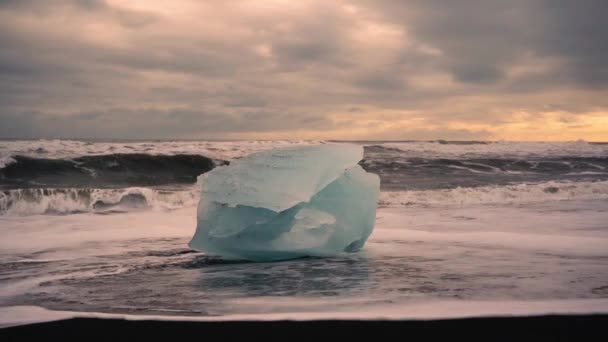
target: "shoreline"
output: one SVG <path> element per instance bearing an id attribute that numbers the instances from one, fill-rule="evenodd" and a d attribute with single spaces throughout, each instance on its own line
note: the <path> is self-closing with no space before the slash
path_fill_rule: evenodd
<path id="1" fill-rule="evenodd" d="M 288 321 L 301 322 L 324 321 L 439 321 L 494 318 L 498 319 L 520 317 L 564 316 L 571 317 L 594 316 L 608 316 L 608 298 L 547 300 L 490 300 L 480 301 L 438 300 L 401 303 L 375 303 L 364 300 L 359 302 L 352 302 L 343 307 L 337 300 L 333 309 L 324 308 L 310 299 L 297 300 L 292 298 L 284 301 L 275 301 L 273 312 L 254 312 L 246 309 L 240 313 L 217 315 L 190 315 L 172 314 L 171 310 L 161 313 L 128 313 L 85 311 L 68 311 L 48 309 L 40 306 L 10 306 L 0 307 L 0 329 L 34 324 L 83 319 L 166 322 L 220 323 L 225 322 L 273 322 Z M 299 306 L 300 301 L 305 301 L 309 304 L 306 308 Z M 260 298 L 249 304 L 255 304 L 260 300 L 265 301 L 269 298 Z"/>

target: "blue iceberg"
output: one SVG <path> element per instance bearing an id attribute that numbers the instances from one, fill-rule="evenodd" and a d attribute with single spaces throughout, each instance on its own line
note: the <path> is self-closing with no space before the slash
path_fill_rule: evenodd
<path id="1" fill-rule="evenodd" d="M 273 150 L 255 153 L 214 169 L 200 176 L 201 196 L 198 207 L 196 231 L 188 245 L 193 249 L 224 258 L 257 261 L 270 261 L 310 256 L 324 257 L 360 250 L 372 232 L 375 220 L 380 181 L 377 175 L 366 172 L 358 163 L 363 157 L 363 146 L 347 144 L 322 144 L 317 145 Z"/>

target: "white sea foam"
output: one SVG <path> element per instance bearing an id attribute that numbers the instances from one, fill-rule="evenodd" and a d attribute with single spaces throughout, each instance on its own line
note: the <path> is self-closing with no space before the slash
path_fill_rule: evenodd
<path id="1" fill-rule="evenodd" d="M 549 181 L 549 182 L 531 184 L 523 183 L 511 185 L 497 186 L 462 187 L 447 189 L 412 191 L 384 191 L 380 194 L 379 205 L 388 206 L 397 206 L 421 204 L 430 205 L 490 204 L 537 202 L 571 200 L 608 199 L 608 181 L 590 181 L 568 182 Z"/>
<path id="2" fill-rule="evenodd" d="M 200 186 L 196 184 L 191 188 L 171 191 L 138 187 L 119 189 L 82 189 L 78 188 L 60 189 L 21 189 L 0 191 L 0 215 L 23 216 L 46 214 L 68 214 L 90 212 L 148 210 L 172 210 L 184 207 L 195 207 L 200 195 L 198 190 Z M 479 204 L 509 204 L 554 201 L 581 200 L 608 200 L 608 181 L 588 181 L 568 182 L 551 181 L 540 183 L 526 183 L 498 186 L 460 187 L 449 189 L 410 191 L 381 191 L 377 205 L 393 207 L 416 205 L 456 205 Z"/>
<path id="3" fill-rule="evenodd" d="M 15 162 L 15 160 L 9 155 L 0 155 L 0 169 L 3 168 L 11 163 Z"/>
<path id="4" fill-rule="evenodd" d="M 195 253 L 180 254 L 193 231 L 195 209 L 177 209 L 169 214 L 157 211 L 135 212 L 116 215 L 81 214 L 60 216 L 0 217 L 0 259 L 6 265 L 16 262 L 28 262 L 32 265 L 9 266 L 0 285 L 0 297 L 11 298 L 10 303 L 36 303 L 58 309 L 116 311 L 129 297 L 134 308 L 143 313 L 176 310 L 193 313 L 191 298 L 211 298 L 204 306 L 207 313 L 221 315 L 245 314 L 252 319 L 287 316 L 336 318 L 345 315 L 360 319 L 371 313 L 380 317 L 419 313 L 414 301 L 429 305 L 444 296 L 456 293 L 465 297 L 458 302 L 472 310 L 503 308 L 498 302 L 484 306 L 482 300 L 526 300 L 519 306 L 521 314 L 530 314 L 534 300 L 594 298 L 585 305 L 573 303 L 572 308 L 585 312 L 592 312 L 594 303 L 601 303 L 602 289 L 606 282 L 605 272 L 608 236 L 605 231 L 606 218 L 605 201 L 585 201 L 544 202 L 519 206 L 502 205 L 481 207 L 476 205 L 449 208 L 427 207 L 379 208 L 376 229 L 361 254 L 324 261 L 300 260 L 292 263 L 220 265 L 185 267 L 182 261 L 195 263 L 203 259 Z M 146 279 L 144 286 L 159 297 L 151 297 L 155 303 L 140 299 L 131 282 Z M 466 309 L 451 307 L 449 303 L 437 302 L 437 313 L 470 314 Z M 82 306 L 62 305 L 67 300 L 82 297 L 87 291 L 93 291 Z M 262 280 L 255 284 L 247 281 L 253 273 L 260 275 Z M 329 306 L 323 291 L 336 291 Z M 166 289 L 195 283 L 169 295 Z M 100 296 L 94 294 L 112 287 L 112 293 Z M 178 257 L 161 254 L 178 250 Z M 51 280 L 50 284 L 42 286 L 35 285 Z M 286 284 L 277 279 L 291 278 Z M 107 276 L 118 271 L 119 277 Z M 155 256 L 148 252 L 162 252 Z"/>
<path id="5" fill-rule="evenodd" d="M 35 253 L 26 260 L 44 261 L 79 258 L 83 256 L 116 254 L 134 250 L 133 246 L 128 240 L 149 239 L 187 238 L 193 231 L 193 218 L 195 214 L 193 207 L 174 210 L 170 215 L 162 211 L 129 212 L 119 215 L 96 215 L 88 213 L 56 216 L 33 215 L 26 218 L 15 216 L 0 216 L 0 250 L 5 255 L 12 255 L 11 259 L 15 258 L 20 259 L 24 254 Z"/>
<path id="6" fill-rule="evenodd" d="M 45 214 L 67 214 L 87 212 L 97 212 L 111 210 L 127 211 L 131 210 L 152 209 L 170 210 L 195 205 L 199 194 L 194 190 L 183 190 L 171 191 L 137 187 L 131 187 L 123 189 L 90 189 L 86 188 L 48 189 L 23 189 L 7 190 L 0 192 L 0 215 L 23 216 Z"/>
<path id="7" fill-rule="evenodd" d="M 238 314 L 215 316 L 135 315 L 92 312 L 55 311 L 36 306 L 16 306 L 0 308 L 0 327 L 5 327 L 75 318 L 120 319 L 131 321 L 149 320 L 160 321 L 175 321 L 202 322 L 225 321 L 266 321 L 289 320 L 302 321 L 336 319 L 377 320 L 418 320 L 483 317 L 526 316 L 533 316 L 553 314 L 608 314 L 608 299 L 539 300 L 535 301 L 507 300 L 468 301 L 440 300 L 418 303 L 388 303 L 380 298 L 377 302 L 363 301 L 355 306 L 347 306 L 336 308 L 323 302 L 311 304 L 308 298 L 306 302 L 310 311 L 306 311 L 299 307 L 277 313 Z M 276 302 L 278 298 L 260 298 L 259 301 L 269 301 Z M 300 303 L 288 303 L 291 307 Z"/>

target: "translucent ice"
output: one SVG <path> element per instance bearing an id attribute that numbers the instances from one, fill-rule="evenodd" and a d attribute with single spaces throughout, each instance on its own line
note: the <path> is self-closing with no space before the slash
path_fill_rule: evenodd
<path id="1" fill-rule="evenodd" d="M 265 261 L 311 256 L 328 256 L 360 250 L 373 230 L 380 182 L 378 175 L 365 172 L 357 163 L 363 158 L 363 148 L 357 145 L 337 144 L 323 144 L 313 146 L 279 149 L 256 153 L 234 161 L 229 165 L 220 167 L 200 176 L 201 190 L 196 231 L 189 245 L 194 249 L 226 258 Z"/>

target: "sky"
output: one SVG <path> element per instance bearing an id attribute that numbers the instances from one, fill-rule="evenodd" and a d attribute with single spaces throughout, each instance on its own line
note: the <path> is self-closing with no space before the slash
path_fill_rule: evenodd
<path id="1" fill-rule="evenodd" d="M 355 0 L 349 1 L 285 0 L 169 1 L 135 0 L 0 0 L 0 138 L 265 139 L 427 140 L 569 140 L 608 141 L 608 27 L 605 23 L 608 1 L 602 0 Z"/>

